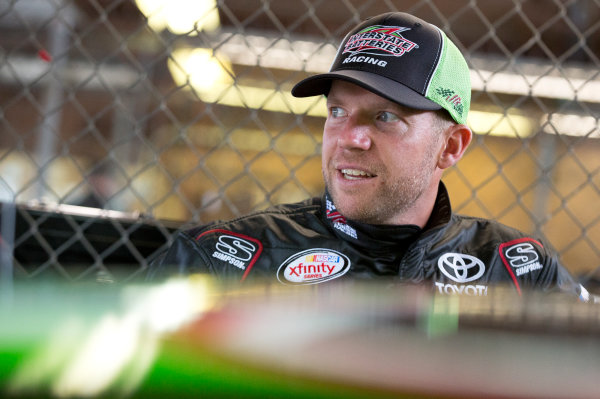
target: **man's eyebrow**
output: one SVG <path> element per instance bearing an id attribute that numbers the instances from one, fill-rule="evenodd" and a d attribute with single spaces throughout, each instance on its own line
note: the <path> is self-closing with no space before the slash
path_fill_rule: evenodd
<path id="1" fill-rule="evenodd" d="M 370 104 L 373 106 L 383 108 L 389 111 L 396 111 L 401 114 L 407 116 L 422 112 L 421 110 L 414 109 L 400 104 L 396 102 L 379 95 L 376 95 L 376 97 Z M 326 98 L 326 102 L 329 106 L 330 103 L 339 104 L 343 104 L 345 100 L 343 99 L 349 95 L 332 94 L 329 92 Z"/>
<path id="2" fill-rule="evenodd" d="M 327 97 L 326 95 L 326 100 L 327 102 L 332 101 L 341 101 L 337 98 L 340 97 L 335 95 L 335 94 L 328 93 Z"/>

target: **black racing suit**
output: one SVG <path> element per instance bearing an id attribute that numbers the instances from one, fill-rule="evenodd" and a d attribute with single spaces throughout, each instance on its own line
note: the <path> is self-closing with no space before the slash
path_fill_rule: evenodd
<path id="1" fill-rule="evenodd" d="M 222 279 L 245 281 L 260 280 L 289 285 L 324 283 L 349 279 L 386 279 L 400 283 L 429 284 L 437 293 L 446 294 L 487 295 L 489 285 L 510 285 L 518 293 L 525 289 L 557 290 L 575 294 L 585 299 L 587 293 L 558 262 L 557 258 L 542 242 L 497 222 L 484 219 L 453 214 L 445 186 L 441 183 L 430 220 L 423 229 L 410 225 L 406 226 L 368 225 L 347 220 L 337 212 L 328 195 L 293 204 L 282 205 L 225 222 L 217 222 L 178 233 L 171 247 L 152 264 L 148 275 L 150 279 L 160 279 L 176 274 L 209 273 Z"/>

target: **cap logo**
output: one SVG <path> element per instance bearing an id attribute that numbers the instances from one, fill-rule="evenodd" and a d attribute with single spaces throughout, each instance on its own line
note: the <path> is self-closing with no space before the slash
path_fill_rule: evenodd
<path id="1" fill-rule="evenodd" d="M 450 89 L 438 88 L 437 93 L 444 98 L 444 99 L 458 114 L 462 116 L 464 109 L 463 100 L 454 90 Z"/>
<path id="2" fill-rule="evenodd" d="M 415 43 L 408 40 L 400 34 L 411 29 L 404 27 L 375 25 L 364 29 L 351 36 L 346 43 L 344 49 L 343 53 L 349 53 L 353 55 L 357 53 L 369 54 L 381 56 L 390 56 L 399 57 L 419 46 Z"/>

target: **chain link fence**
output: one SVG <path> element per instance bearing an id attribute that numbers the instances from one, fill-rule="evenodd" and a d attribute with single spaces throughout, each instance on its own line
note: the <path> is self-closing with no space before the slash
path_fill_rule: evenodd
<path id="1" fill-rule="evenodd" d="M 346 30 L 366 17 L 390 10 L 408 11 L 443 28 L 465 54 L 472 72 L 473 98 L 469 123 L 477 135 L 465 158 L 444 176 L 456 212 L 487 217 L 548 238 L 572 273 L 585 279 L 600 266 L 600 149 L 598 117 L 600 106 L 600 2 L 596 0 L 361 0 L 190 0 L 150 1 L 136 0 L 1 0 L 0 9 L 0 197 L 2 201 L 2 278 L 55 276 L 67 280 L 96 279 L 127 281 L 141 275 L 152 255 L 167 244 L 173 231 L 183 226 L 230 218 L 277 203 L 295 201 L 321 194 L 320 145 L 325 112 L 322 99 L 295 99 L 288 93 L 295 82 L 312 73 L 326 71 Z"/>

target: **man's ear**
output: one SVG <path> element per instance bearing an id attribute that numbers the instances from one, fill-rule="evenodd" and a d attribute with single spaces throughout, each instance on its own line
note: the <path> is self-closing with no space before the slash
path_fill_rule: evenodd
<path id="1" fill-rule="evenodd" d="M 453 124 L 444 132 L 445 140 L 445 147 L 441 153 L 438 160 L 438 167 L 441 169 L 445 169 L 457 163 L 462 157 L 472 139 L 472 132 L 468 126 L 463 124 Z"/>

